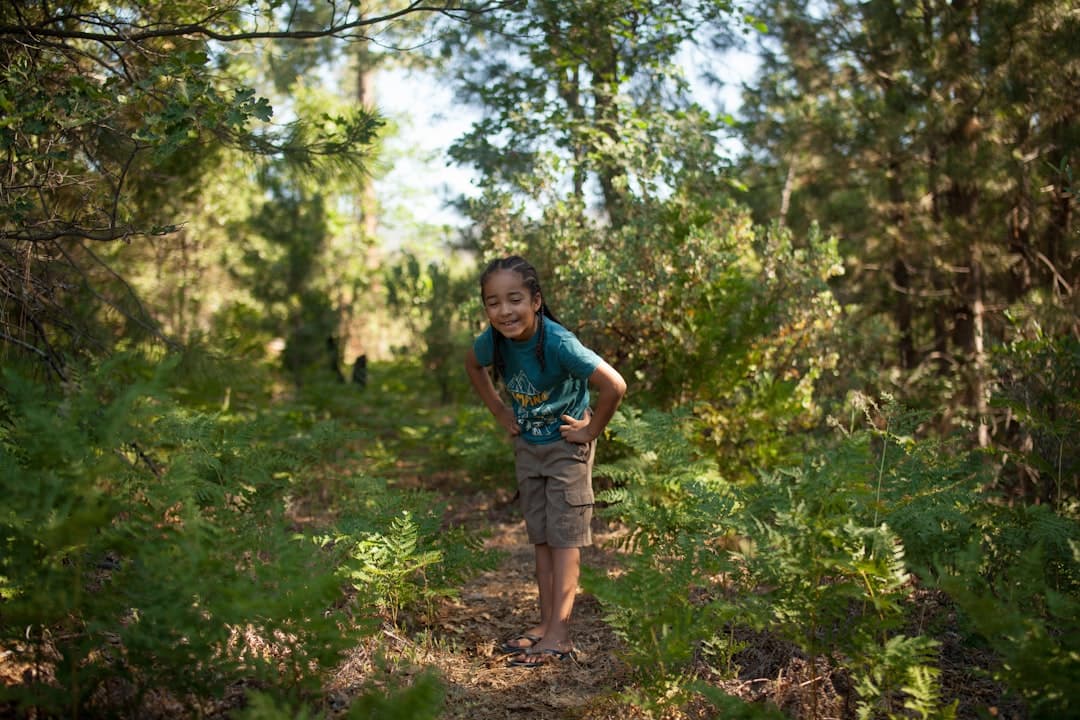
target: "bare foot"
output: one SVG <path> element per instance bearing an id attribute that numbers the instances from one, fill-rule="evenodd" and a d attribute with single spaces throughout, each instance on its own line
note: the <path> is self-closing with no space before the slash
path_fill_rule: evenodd
<path id="1" fill-rule="evenodd" d="M 542 639 L 542 633 L 535 629 L 520 634 L 505 641 L 501 644 L 500 649 L 503 653 L 516 653 L 528 651 L 536 646 Z"/>

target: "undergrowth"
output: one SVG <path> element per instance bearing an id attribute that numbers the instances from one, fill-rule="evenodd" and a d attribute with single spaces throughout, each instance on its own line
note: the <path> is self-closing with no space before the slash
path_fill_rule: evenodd
<path id="1" fill-rule="evenodd" d="M 727 717 L 771 716 L 776 708 L 739 701 L 720 690 L 725 679 L 739 679 L 744 636 L 750 631 L 794 644 L 809 664 L 808 691 L 799 717 L 828 717 L 817 682 L 827 674 L 850 677 L 847 705 L 858 718 L 945 718 L 957 716 L 958 701 L 943 688 L 939 641 L 921 619 L 916 595 L 928 589 L 943 590 L 960 613 L 958 631 L 993 652 L 999 663 L 985 668 L 1036 717 L 1064 717 L 1076 712 L 1080 650 L 1077 616 L 1080 530 L 1075 515 L 1035 506 L 1009 508 L 984 492 L 989 467 L 985 457 L 941 442 L 915 438 L 921 418 L 894 405 L 860 400 L 866 423 L 837 430 L 837 438 L 823 450 L 809 454 L 801 465 L 764 472 L 753 481 L 730 482 L 713 460 L 693 444 L 694 420 L 690 415 L 622 410 L 611 427 L 623 456 L 596 471 L 616 484 L 598 498 L 611 504 L 608 512 L 630 526 L 620 574 L 585 573 L 585 585 L 607 606 L 609 622 L 626 643 L 628 659 L 661 706 L 699 693 Z"/>
<path id="2" fill-rule="evenodd" d="M 411 474 L 441 473 L 487 484 L 508 479 L 507 449 L 482 408 L 436 404 L 421 367 L 405 364 L 372 367 L 367 388 L 317 381 L 288 392 L 265 367 L 196 347 L 174 356 L 119 355 L 59 387 L 45 386 L 5 367 L 0 394 L 0 643 L 4 656 L 0 712 L 41 717 L 140 717 L 151 699 L 166 695 L 195 715 L 244 686 L 250 691 L 234 709 L 236 717 L 322 717 L 324 680 L 348 650 L 408 617 L 430 617 L 432 606 L 493 561 L 476 536 L 447 525 L 438 496 L 399 480 Z M 943 633 L 990 659 L 974 671 L 993 678 L 1028 718 L 1074 716 L 1080 691 L 1080 531 L 1075 505 L 1009 505 L 993 492 L 991 455 L 919 436 L 923 415 L 856 397 L 856 421 L 833 424 L 832 438 L 817 438 L 801 462 L 747 476 L 743 465 L 726 473 L 692 411 L 619 410 L 597 474 L 606 513 L 629 526 L 618 572 L 584 571 L 583 583 L 602 603 L 636 673 L 633 704 L 663 716 L 670 705 L 708 700 L 723 717 L 778 717 L 795 712 L 728 694 L 745 676 L 755 643 L 763 639 L 795 649 L 802 665 L 799 717 L 920 718 L 975 717 L 991 708 L 962 706 L 946 679 Z M 437 717 L 446 699 L 437 675 L 423 672 L 409 679 L 366 685 L 340 713 L 347 717 Z M 953 615 L 926 617 L 920 604 L 928 592 L 942 596 Z M 819 687 L 827 678 L 843 691 L 839 701 Z"/>
<path id="3" fill-rule="evenodd" d="M 164 694 L 196 716 L 205 701 L 222 698 L 239 683 L 260 690 L 248 710 L 266 718 L 272 705 L 291 718 L 314 712 L 321 683 L 346 650 L 409 607 L 451 594 L 466 574 L 489 563 L 475 537 L 441 527 L 441 507 L 429 494 L 400 490 L 371 472 L 365 449 L 377 447 L 390 420 L 350 417 L 366 400 L 355 387 L 336 387 L 337 404 L 320 404 L 318 387 L 272 402 L 274 377 L 260 368 L 195 348 L 170 358 L 123 354 L 85 371 L 64 388 L 43 386 L 5 367 L 0 395 L 0 489 L 5 499 L 0 521 L 0 641 L 8 678 L 0 688 L 0 710 L 39 717 L 141 717 L 150 698 Z M 358 697 L 353 717 L 366 717 L 378 705 L 382 717 L 420 717 L 407 708 L 438 701 L 437 680 L 429 678 L 401 690 L 402 702 L 385 703 L 386 687 Z"/>

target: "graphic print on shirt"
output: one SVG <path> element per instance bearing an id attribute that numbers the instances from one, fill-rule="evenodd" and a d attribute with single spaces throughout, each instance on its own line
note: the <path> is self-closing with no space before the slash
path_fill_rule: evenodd
<path id="1" fill-rule="evenodd" d="M 535 435 L 542 435 L 545 427 L 555 420 L 550 414 L 550 410 L 540 407 L 550 396 L 550 391 L 541 392 L 535 388 L 524 371 L 520 369 L 506 384 L 507 389 L 515 401 L 519 409 L 517 420 L 524 433 Z"/>

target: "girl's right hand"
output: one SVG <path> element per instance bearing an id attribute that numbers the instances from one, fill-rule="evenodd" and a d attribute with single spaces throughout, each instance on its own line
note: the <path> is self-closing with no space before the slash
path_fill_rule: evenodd
<path id="1" fill-rule="evenodd" d="M 513 437 L 520 435 L 521 429 L 511 408 L 504 406 L 500 412 L 496 416 L 497 422 Z"/>

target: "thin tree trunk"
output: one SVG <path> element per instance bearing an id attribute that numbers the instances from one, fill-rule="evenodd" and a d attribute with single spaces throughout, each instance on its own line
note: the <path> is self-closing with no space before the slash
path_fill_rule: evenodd
<path id="1" fill-rule="evenodd" d="M 596 129 L 608 137 L 611 147 L 618 147 L 621 141 L 619 130 L 619 112 L 615 101 L 619 84 L 616 51 L 611 37 L 606 35 L 597 39 L 596 52 L 592 55 L 589 67 L 592 77 L 591 85 L 594 107 L 593 123 Z M 619 187 L 619 181 L 625 174 L 625 169 L 608 156 L 610 152 L 602 152 L 597 172 L 605 207 L 612 226 L 621 226 L 625 220 L 623 192 Z"/>
<path id="2" fill-rule="evenodd" d="M 779 212 L 779 226 L 783 228 L 786 224 L 786 219 L 790 206 L 790 201 L 796 175 L 796 159 L 793 152 L 790 160 L 788 170 L 782 191 Z"/>
<path id="3" fill-rule="evenodd" d="M 365 290 L 372 295 L 382 292 L 378 285 L 380 274 L 375 271 L 380 264 L 379 249 L 376 240 L 379 229 L 378 205 L 376 192 L 371 178 L 365 176 L 359 189 L 358 207 L 361 232 L 360 242 L 366 246 L 365 264 L 372 283 Z M 354 282 L 348 292 L 351 297 L 345 298 L 346 290 L 342 288 L 338 316 L 339 326 L 346 363 L 355 362 L 354 358 L 370 354 L 372 329 L 366 319 L 357 317 L 356 309 L 360 301 L 361 288 Z M 362 108 L 371 112 L 375 107 L 375 61 L 366 43 L 360 43 L 357 50 L 356 89 L 357 104 Z"/>
<path id="4" fill-rule="evenodd" d="M 990 442 L 989 411 L 987 396 L 987 364 L 985 350 L 985 286 L 981 252 L 977 243 L 973 243 L 969 265 L 970 298 L 972 333 L 972 347 L 970 391 L 972 395 L 971 402 L 976 415 L 978 445 L 982 448 L 988 447 Z"/>
<path id="5" fill-rule="evenodd" d="M 918 362 L 912 327 L 913 311 L 912 313 L 910 275 L 907 263 L 900 253 L 899 247 L 893 265 L 893 279 L 896 287 L 895 308 L 894 314 L 899 334 L 898 352 L 901 368 L 905 370 L 912 370 L 917 366 Z"/>

